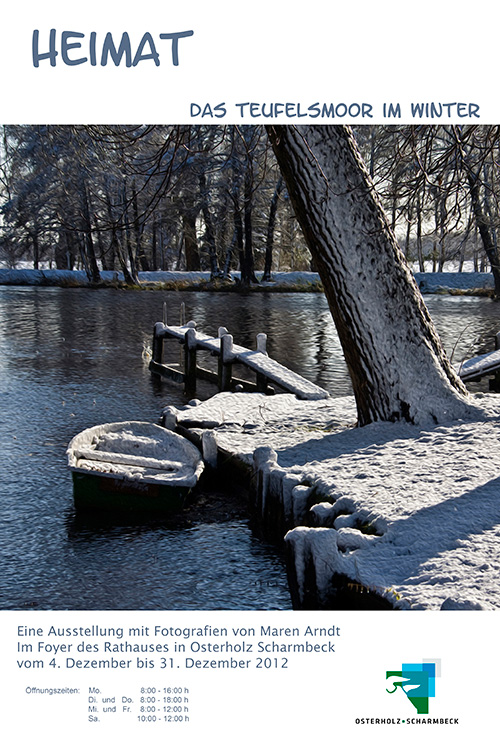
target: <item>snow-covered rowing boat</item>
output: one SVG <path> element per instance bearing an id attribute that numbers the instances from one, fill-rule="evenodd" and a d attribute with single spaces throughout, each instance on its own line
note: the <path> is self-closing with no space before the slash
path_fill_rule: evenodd
<path id="1" fill-rule="evenodd" d="M 204 463 L 198 449 L 186 439 L 169 430 L 152 423 L 129 421 L 125 422 L 103 424 L 86 429 L 71 440 L 67 449 L 68 465 L 72 473 L 75 506 L 79 509 L 141 511 L 160 513 L 172 513 L 182 508 L 186 496 L 197 483 L 204 469 Z"/>

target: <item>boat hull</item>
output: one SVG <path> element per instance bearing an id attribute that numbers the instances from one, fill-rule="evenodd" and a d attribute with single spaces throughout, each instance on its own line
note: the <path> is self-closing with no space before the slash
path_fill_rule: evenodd
<path id="1" fill-rule="evenodd" d="M 191 488 L 179 486 L 174 487 L 158 484 L 149 484 L 107 475 L 97 476 L 75 470 L 72 473 L 74 502 L 76 510 L 107 512 L 119 511 L 132 513 L 141 512 L 160 514 L 170 514 L 180 511 Z"/>

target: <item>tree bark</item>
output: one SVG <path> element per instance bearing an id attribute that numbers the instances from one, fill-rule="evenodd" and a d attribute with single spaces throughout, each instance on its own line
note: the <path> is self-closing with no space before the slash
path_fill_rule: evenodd
<path id="1" fill-rule="evenodd" d="M 139 215 L 138 200 L 138 196 L 134 180 L 132 186 L 132 197 L 133 221 L 135 244 L 135 256 L 142 272 L 149 272 L 151 269 L 145 250 L 143 242 L 144 226 L 144 220 L 141 220 Z"/>
<path id="2" fill-rule="evenodd" d="M 200 192 L 202 203 L 202 213 L 205 226 L 205 246 L 207 250 L 209 258 L 211 278 L 214 279 L 219 276 L 219 268 L 216 247 L 216 237 L 209 205 L 209 195 L 205 172 L 203 171 L 199 175 Z"/>
<path id="3" fill-rule="evenodd" d="M 268 132 L 299 221 L 310 250 L 316 261 L 351 376 L 360 426 L 378 420 L 436 423 L 464 417 L 472 408 L 466 389 L 449 362 L 410 270 L 389 226 L 370 177 L 363 163 L 350 128 L 342 126 L 268 126 Z"/>
<path id="4" fill-rule="evenodd" d="M 125 208 L 122 216 L 122 220 L 124 228 L 125 238 L 125 245 L 127 253 L 129 265 L 130 265 L 129 276 L 132 280 L 132 285 L 139 285 L 139 279 L 138 272 L 131 235 L 131 227 L 128 215 L 128 206 L 127 185 L 124 177 L 122 188 L 122 204 Z M 123 246 L 121 242 L 119 246 Z"/>
<path id="5" fill-rule="evenodd" d="M 273 256 L 274 234 L 277 212 L 279 198 L 283 187 L 283 180 L 281 175 L 276 185 L 274 193 L 271 201 L 268 222 L 266 240 L 266 246 L 264 272 L 263 274 L 262 281 L 270 281 L 271 279 Z"/>
<path id="6" fill-rule="evenodd" d="M 36 232 L 35 232 L 30 235 L 31 236 L 33 251 L 33 269 L 38 270 L 39 268 L 39 264 L 40 258 L 38 236 Z"/>
<path id="7" fill-rule="evenodd" d="M 153 219 L 151 233 L 151 258 L 152 270 L 154 271 L 158 270 L 157 251 L 157 223 L 156 216 L 153 216 Z"/>
<path id="8" fill-rule="evenodd" d="M 97 263 L 93 238 L 92 233 L 92 227 L 90 215 L 89 196 L 88 198 L 87 189 L 82 181 L 83 189 L 82 199 L 83 203 L 83 212 L 84 228 L 83 232 L 85 243 L 85 252 L 90 274 L 89 279 L 91 282 L 96 284 L 100 282 L 100 272 Z"/>
<path id="9" fill-rule="evenodd" d="M 419 197 L 417 200 L 417 233 L 416 238 L 417 254 L 419 266 L 419 270 L 421 273 L 425 272 L 425 263 L 423 253 L 422 228 L 422 206 Z"/>
<path id="10" fill-rule="evenodd" d="M 196 233 L 196 213 L 186 211 L 182 216 L 182 222 L 185 258 L 186 266 L 186 271 L 194 271 L 200 269 L 200 258 Z"/>
<path id="11" fill-rule="evenodd" d="M 500 259 L 495 235 L 491 221 L 487 217 L 482 205 L 480 193 L 480 182 L 479 175 L 469 168 L 467 174 L 470 191 L 472 208 L 476 223 L 477 228 L 483 247 L 484 252 L 489 261 L 494 281 L 494 290 L 495 298 L 500 298 Z"/>
<path id="12" fill-rule="evenodd" d="M 254 270 L 253 237 L 253 179 L 251 165 L 247 165 L 244 183 L 244 209 L 243 213 L 244 239 L 244 251 L 242 257 L 242 263 L 240 263 L 241 277 L 241 281 L 242 285 L 247 286 L 257 281 Z"/>

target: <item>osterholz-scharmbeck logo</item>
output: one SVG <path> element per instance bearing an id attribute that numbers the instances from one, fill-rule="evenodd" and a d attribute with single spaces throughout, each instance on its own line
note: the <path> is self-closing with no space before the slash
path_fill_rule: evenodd
<path id="1" fill-rule="evenodd" d="M 429 714 L 429 699 L 435 697 L 436 693 L 436 677 L 440 672 L 440 661 L 424 660 L 420 663 L 403 663 L 401 670 L 388 670 L 386 673 L 386 680 L 392 680 L 392 689 L 386 688 L 388 693 L 395 693 L 399 687 L 401 688 L 409 700 L 416 709 L 418 714 Z"/>
<path id="2" fill-rule="evenodd" d="M 417 715 L 409 715 L 405 718 L 385 717 L 357 717 L 354 722 L 359 725 L 387 724 L 392 725 L 405 724 L 409 725 L 420 724 L 458 725 L 458 718 L 442 717 L 429 717 L 430 699 L 436 697 L 436 681 L 441 675 L 441 661 L 437 659 L 423 659 L 420 663 L 406 662 L 402 664 L 400 669 L 387 670 L 385 676 L 386 680 L 385 691 L 391 695 L 398 694 L 400 688 L 412 705 Z"/>

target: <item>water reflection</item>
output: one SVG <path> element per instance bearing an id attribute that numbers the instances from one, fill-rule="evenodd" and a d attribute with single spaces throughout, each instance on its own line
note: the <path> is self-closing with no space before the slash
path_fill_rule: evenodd
<path id="1" fill-rule="evenodd" d="M 275 549 L 253 535 L 246 521 L 236 520 L 220 523 L 201 523 L 190 526 L 179 524 L 173 526 L 160 522 L 144 524 L 118 525 L 98 523 L 87 520 L 77 519 L 70 524 L 68 540 L 72 563 L 70 571 L 85 569 L 87 579 L 93 581 L 94 589 L 92 595 L 84 594 L 81 605 L 107 609 L 122 606 L 124 586 L 127 592 L 126 609 L 219 609 L 285 609 L 291 607 L 283 576 L 283 562 Z M 64 595 L 64 585 L 58 584 L 57 596 Z M 252 572 L 251 581 L 248 574 L 250 568 Z"/>

